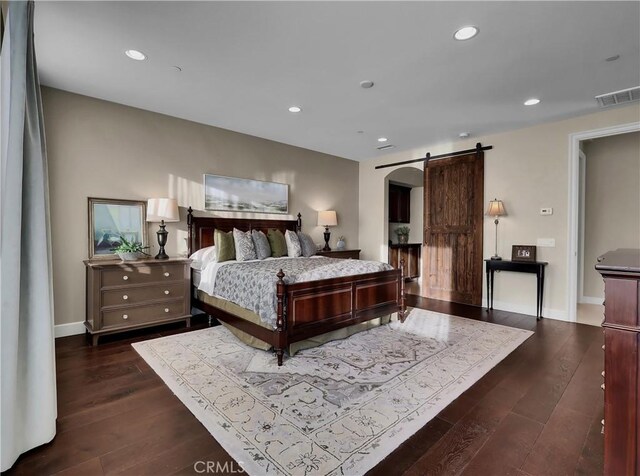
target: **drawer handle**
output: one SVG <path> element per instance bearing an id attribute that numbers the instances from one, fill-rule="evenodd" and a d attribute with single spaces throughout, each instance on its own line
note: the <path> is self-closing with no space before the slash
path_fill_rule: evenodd
<path id="1" fill-rule="evenodd" d="M 169 313 L 170 309 L 169 308 L 165 308 L 164 311 L 165 313 Z"/>
<path id="2" fill-rule="evenodd" d="M 601 389 L 604 390 L 605 390 L 605 386 L 604 382 L 601 386 Z"/>
<path id="3" fill-rule="evenodd" d="M 170 275 L 170 273 L 169 272 L 165 272 L 164 275 L 165 277 L 169 277 Z"/>
<path id="4" fill-rule="evenodd" d="M 128 315 L 127 314 L 123 314 L 122 318 L 125 320 L 129 319 L 128 318 Z"/>
<path id="5" fill-rule="evenodd" d="M 128 300 L 128 295 L 124 294 L 126 295 L 123 295 L 123 300 Z"/>
<path id="6" fill-rule="evenodd" d="M 129 279 L 129 278 L 126 274 L 124 277 L 123 275 L 123 280 L 125 280 L 125 281 Z"/>
<path id="7" fill-rule="evenodd" d="M 602 350 L 605 350 L 605 345 L 602 345 Z"/>
<path id="8" fill-rule="evenodd" d="M 605 376 L 605 371 L 601 371 L 603 372 L 601 374 L 604 379 Z"/>
<path id="9" fill-rule="evenodd" d="M 170 291 L 169 290 L 165 290 L 164 293 L 165 295 L 169 295 L 170 293 Z"/>

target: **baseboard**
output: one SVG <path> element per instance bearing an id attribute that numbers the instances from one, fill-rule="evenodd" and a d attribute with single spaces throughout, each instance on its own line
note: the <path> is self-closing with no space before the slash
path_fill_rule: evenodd
<path id="1" fill-rule="evenodd" d="M 577 303 L 588 304 L 602 305 L 604 301 L 604 298 L 593 297 L 587 296 L 580 296 Z"/>
<path id="2" fill-rule="evenodd" d="M 535 316 L 536 311 L 534 306 L 526 305 L 522 305 L 494 300 L 493 305 L 494 309 Z M 563 310 L 553 309 L 543 307 L 542 314 L 543 318 L 549 318 L 563 321 L 570 322 L 567 312 Z M 487 308 L 487 300 L 483 298 L 483 307 Z"/>
<path id="3" fill-rule="evenodd" d="M 70 336 L 75 335 L 84 334 L 86 328 L 83 321 L 78 321 L 80 322 L 75 322 L 63 324 L 55 325 L 54 328 L 54 332 L 55 338 Z"/>

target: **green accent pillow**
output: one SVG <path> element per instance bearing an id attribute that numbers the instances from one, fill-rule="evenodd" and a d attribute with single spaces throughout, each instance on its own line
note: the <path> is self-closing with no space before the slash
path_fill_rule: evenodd
<path id="1" fill-rule="evenodd" d="M 219 230 L 215 228 L 214 235 L 214 242 L 216 246 L 217 252 L 217 261 L 220 262 L 232 260 L 235 260 L 236 256 L 235 248 L 235 244 L 233 236 L 233 232 L 226 233 Z"/>
<path id="2" fill-rule="evenodd" d="M 281 257 L 287 255 L 287 248 L 285 238 L 283 234 L 280 230 L 273 229 L 269 229 L 267 236 L 272 252 L 271 257 Z"/>

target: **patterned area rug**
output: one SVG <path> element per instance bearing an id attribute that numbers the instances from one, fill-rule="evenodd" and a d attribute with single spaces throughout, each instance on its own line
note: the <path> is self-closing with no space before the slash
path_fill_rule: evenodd
<path id="1" fill-rule="evenodd" d="M 286 358 L 283 367 L 277 367 L 273 353 L 253 349 L 240 342 L 222 326 L 147 341 L 133 345 L 136 350 L 227 451 L 251 475 L 360 475 L 372 468 L 529 337 L 531 332 L 418 309 L 414 309 L 404 324 L 396 322 L 312 349 L 302 351 L 292 358 Z"/>

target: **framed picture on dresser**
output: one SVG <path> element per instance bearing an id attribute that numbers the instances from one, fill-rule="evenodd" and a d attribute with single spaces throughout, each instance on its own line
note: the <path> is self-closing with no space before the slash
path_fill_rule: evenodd
<path id="1" fill-rule="evenodd" d="M 144 201 L 98 198 L 88 197 L 88 259 L 114 259 L 118 257 L 112 250 L 120 244 L 122 237 L 130 242 L 140 242 L 145 248 L 148 244 L 148 237 L 146 221 L 146 202 Z"/>

